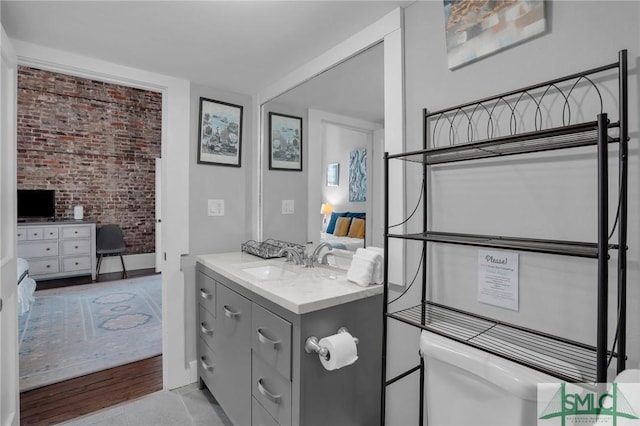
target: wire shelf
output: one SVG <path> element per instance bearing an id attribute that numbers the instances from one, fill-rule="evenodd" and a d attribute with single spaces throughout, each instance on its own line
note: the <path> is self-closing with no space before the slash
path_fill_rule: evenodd
<path id="1" fill-rule="evenodd" d="M 396 158 L 408 161 L 433 165 L 461 161 L 536 152 L 595 145 L 597 144 L 597 122 L 590 122 L 582 124 L 513 135 L 482 141 L 467 143 L 461 143 L 438 147 L 393 156 L 389 158 Z M 619 142 L 619 135 L 615 134 L 608 137 L 609 144 Z M 619 123 L 608 125 L 611 130 L 619 127 Z"/>
<path id="2" fill-rule="evenodd" d="M 565 241 L 523 238 L 469 234 L 438 232 L 427 232 L 407 234 L 389 234 L 388 237 L 414 240 L 473 246 L 515 250 L 542 253 L 572 256 L 579 257 L 594 258 L 598 257 L 597 243 Z M 608 249 L 618 249 L 620 245 L 614 244 L 609 244 Z"/>
<path id="3" fill-rule="evenodd" d="M 253 239 L 241 244 L 241 251 L 266 259 L 282 257 L 285 255 L 278 254 L 283 247 L 290 247 L 296 249 L 301 255 L 305 252 L 305 247 L 299 244 L 273 239 L 268 239 L 263 242 L 258 242 Z"/>
<path id="4" fill-rule="evenodd" d="M 578 342 L 494 320 L 431 302 L 387 314 L 387 316 L 406 323 L 498 356 L 569 382 L 580 382 L 595 383 L 597 378 L 596 369 L 596 348 Z"/>

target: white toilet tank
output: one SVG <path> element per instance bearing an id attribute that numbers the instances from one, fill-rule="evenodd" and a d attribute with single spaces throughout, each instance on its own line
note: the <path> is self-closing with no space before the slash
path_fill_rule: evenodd
<path id="1" fill-rule="evenodd" d="M 433 333 L 422 331 L 420 339 L 420 350 L 425 362 L 425 416 L 429 426 L 498 426 L 537 425 L 537 383 L 560 383 L 559 379 Z M 575 367 L 567 364 L 567 368 L 575 371 Z M 557 363 L 564 364 L 561 360 Z"/>

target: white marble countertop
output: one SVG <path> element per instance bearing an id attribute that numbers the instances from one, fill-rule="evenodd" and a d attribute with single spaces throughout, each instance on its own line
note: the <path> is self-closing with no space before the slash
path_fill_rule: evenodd
<path id="1" fill-rule="evenodd" d="M 283 258 L 266 260 L 243 252 L 233 252 L 217 254 L 201 255 L 196 257 L 196 261 L 245 288 L 271 301 L 296 314 L 302 314 L 373 296 L 383 292 L 383 285 L 374 285 L 366 287 L 362 287 L 346 280 L 346 271 L 322 266 L 309 268 L 285 262 Z M 287 276 L 276 278 L 257 278 L 244 270 L 265 265 L 273 265 L 284 269 Z"/>

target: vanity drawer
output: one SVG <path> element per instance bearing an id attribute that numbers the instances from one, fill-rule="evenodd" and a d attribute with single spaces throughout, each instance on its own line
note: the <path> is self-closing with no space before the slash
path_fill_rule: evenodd
<path id="1" fill-rule="evenodd" d="M 292 328 L 291 323 L 258 305 L 254 303 L 252 306 L 252 347 L 255 353 L 259 354 L 266 363 L 274 368 L 287 379 L 291 381 L 291 342 Z"/>
<path id="2" fill-rule="evenodd" d="M 209 346 L 213 349 L 214 347 L 213 340 L 215 325 L 215 319 L 212 314 L 201 305 L 197 308 L 199 309 L 199 325 L 198 329 L 200 338 Z"/>
<path id="3" fill-rule="evenodd" d="M 252 426 L 279 426 L 277 422 L 273 418 L 260 404 L 255 398 L 252 398 Z"/>
<path id="4" fill-rule="evenodd" d="M 91 235 L 91 228 L 88 226 L 63 226 L 62 229 L 62 239 L 83 238 L 89 238 Z"/>
<path id="5" fill-rule="evenodd" d="M 251 321 L 251 302 L 247 299 L 239 294 L 218 283 L 216 287 L 216 309 L 217 313 L 216 322 L 216 332 L 214 335 L 214 347 L 218 348 L 223 344 L 225 351 L 235 352 L 249 349 L 249 344 Z"/>
<path id="6" fill-rule="evenodd" d="M 215 395 L 216 387 L 220 388 L 218 383 L 220 371 L 216 368 L 219 360 L 214 352 L 201 338 L 198 343 L 198 375 L 204 380 L 211 392 Z"/>
<path id="7" fill-rule="evenodd" d="M 58 241 L 44 241 L 40 243 L 28 243 L 22 244 L 18 246 L 18 256 L 24 258 L 32 258 L 52 256 L 58 256 Z"/>
<path id="8" fill-rule="evenodd" d="M 291 382 L 285 379 L 253 352 L 252 357 L 252 395 L 281 426 L 290 426 L 292 413 Z"/>
<path id="9" fill-rule="evenodd" d="M 87 239 L 83 240 L 74 240 L 62 241 L 62 255 L 90 254 L 90 240 Z"/>
<path id="10" fill-rule="evenodd" d="M 29 259 L 29 275 L 34 276 L 46 274 L 59 273 L 59 260 L 56 256 L 56 258 L 47 259 L 33 260 Z"/>
<path id="11" fill-rule="evenodd" d="M 216 315 L 216 309 L 215 311 L 216 303 L 215 297 L 216 291 L 216 285 L 214 280 L 200 271 L 196 271 L 196 287 L 197 297 L 200 306 L 203 306 L 207 310 L 215 317 Z"/>
<path id="12" fill-rule="evenodd" d="M 87 270 L 91 269 L 91 259 L 87 255 L 83 257 L 79 257 L 63 258 L 63 272 L 71 272 L 78 271 Z"/>

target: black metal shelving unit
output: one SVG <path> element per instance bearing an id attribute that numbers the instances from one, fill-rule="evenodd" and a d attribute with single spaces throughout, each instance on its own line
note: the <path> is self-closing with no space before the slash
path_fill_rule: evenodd
<path id="1" fill-rule="evenodd" d="M 392 378 L 387 378 L 386 366 L 387 342 L 387 321 L 391 319 L 440 335 L 570 382 L 606 382 L 608 362 L 612 357 L 616 359 L 618 373 L 626 368 L 626 272 L 628 164 L 627 51 L 618 52 L 618 61 L 604 66 L 435 112 L 424 111 L 424 137 L 422 150 L 390 155 L 385 153 L 385 279 L 384 298 L 381 424 L 385 421 L 386 387 L 416 372 L 420 372 L 420 397 L 424 398 L 424 362 Z M 597 240 L 593 242 L 556 240 L 430 231 L 428 227 L 428 178 L 431 166 L 449 163 L 589 146 L 595 147 L 597 155 L 597 199 L 598 219 Z M 597 293 L 596 322 L 596 345 L 592 346 L 516 325 L 498 321 L 427 300 L 427 250 L 430 244 L 453 244 L 595 259 L 597 266 L 596 289 Z M 389 165 L 390 161 L 420 162 L 424 178 L 422 233 L 389 233 Z M 402 310 L 388 313 L 389 239 L 422 241 L 422 294 L 420 303 Z M 618 144 L 619 184 L 616 219 L 617 243 L 609 243 L 608 153 L 610 144 Z M 616 330 L 616 351 L 612 353 L 608 347 L 608 302 L 610 249 L 618 252 L 617 277 L 618 306 Z M 571 119 L 571 98 L 584 87 L 595 92 L 600 102 L 600 111 L 595 121 L 572 124 Z M 618 122 L 611 123 L 603 106 L 600 83 L 617 79 Z M 544 100 L 552 95 L 562 100 L 561 127 L 543 128 Z M 536 131 L 516 132 L 523 102 L 528 102 L 534 117 Z M 496 135 L 494 115 L 499 104 L 509 116 L 509 135 Z M 438 145 L 434 142 L 438 131 L 448 137 L 447 145 Z M 419 416 L 421 425 L 424 420 L 421 403 Z M 486 138 L 477 138 L 480 126 Z"/>

